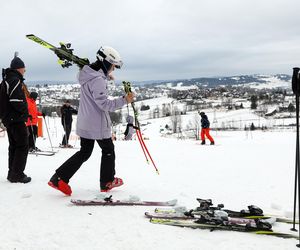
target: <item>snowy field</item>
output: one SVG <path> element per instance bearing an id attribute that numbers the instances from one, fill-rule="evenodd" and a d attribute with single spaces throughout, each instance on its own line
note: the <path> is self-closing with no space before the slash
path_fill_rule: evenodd
<path id="1" fill-rule="evenodd" d="M 0 138 L 1 167 L 0 172 L 0 250 L 75 249 L 151 250 L 156 249 L 169 250 L 213 250 L 217 249 L 260 250 L 273 250 L 296 249 L 297 240 L 247 234 L 247 233 L 196 230 L 151 224 L 144 216 L 144 211 L 153 211 L 155 207 L 76 207 L 70 204 L 70 198 L 95 198 L 99 194 L 99 170 L 101 150 L 96 145 L 93 154 L 72 179 L 70 183 L 73 190 L 72 197 L 68 197 L 48 186 L 47 182 L 57 168 L 77 150 L 75 149 L 61 149 L 54 157 L 29 155 L 25 173 L 33 178 L 30 184 L 11 184 L 6 180 L 7 170 L 7 136 Z M 262 208 L 265 212 L 289 216 L 293 207 L 293 197 L 295 154 L 295 132 L 262 132 L 258 131 L 248 132 L 211 132 L 216 142 L 215 146 L 201 146 L 199 141 L 170 139 L 158 137 L 159 126 L 151 123 L 144 133 L 150 138 L 146 143 L 160 172 L 158 176 L 152 166 L 147 164 L 137 141 L 115 141 L 117 176 L 123 178 L 125 185 L 110 192 L 114 199 L 125 199 L 132 195 L 138 196 L 143 200 L 164 200 L 178 199 L 178 205 L 194 209 L 197 205 L 196 198 L 211 198 L 215 205 L 223 202 L 228 209 L 245 209 L 247 205 L 254 204 Z M 59 120 L 57 120 L 57 131 L 51 127 L 52 144 L 56 147 L 61 139 L 61 134 Z M 46 131 L 44 131 L 45 138 L 38 138 L 37 146 L 42 149 L 50 149 Z M 273 230 L 289 232 L 290 225 L 276 224 Z M 71 143 L 80 146 L 73 134 Z"/>

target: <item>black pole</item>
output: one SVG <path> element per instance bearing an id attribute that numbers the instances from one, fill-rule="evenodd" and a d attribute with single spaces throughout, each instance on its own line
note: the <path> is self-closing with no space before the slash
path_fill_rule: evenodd
<path id="1" fill-rule="evenodd" d="M 295 228 L 296 220 L 296 213 L 297 193 L 297 185 L 298 187 L 298 220 L 299 222 L 300 204 L 300 187 L 299 183 L 300 175 L 299 166 L 300 168 L 299 159 L 299 105 L 300 85 L 299 73 L 300 69 L 298 68 L 293 68 L 292 84 L 292 88 L 293 92 L 296 96 L 296 127 L 297 125 L 296 132 L 296 153 L 295 174 L 295 179 L 294 200 L 294 207 L 293 224 L 293 228 L 290 230 L 297 231 Z M 299 230 L 298 228 L 299 236 L 299 242 L 296 246 L 300 249 L 300 223 L 299 225 Z"/>
<path id="2" fill-rule="evenodd" d="M 36 156 L 38 156 L 35 144 L 35 137 L 33 127 L 31 122 L 30 127 L 32 136 L 34 148 L 33 151 L 34 152 Z"/>
<path id="3" fill-rule="evenodd" d="M 296 145 L 297 150 L 297 154 L 298 154 L 297 158 L 298 162 L 295 164 L 297 164 L 298 178 L 298 216 L 299 218 L 300 210 L 300 187 L 299 182 L 300 178 L 299 163 L 299 93 L 297 93 L 296 98 L 296 106 L 297 104 L 296 111 L 296 117 L 297 123 L 296 121 L 297 129 L 297 147 Z M 300 247 L 300 223 L 298 228 L 299 236 L 299 243 L 295 246 Z M 294 213 L 294 224 L 296 223 L 295 219 L 296 217 L 296 213 Z M 299 86 L 299 83 L 298 84 Z"/>
<path id="4" fill-rule="evenodd" d="M 298 178 L 299 160 L 299 97 L 296 93 L 296 131 L 296 150 L 295 169 L 295 175 L 294 194 L 294 199 L 293 218 L 293 227 L 290 229 L 293 231 L 297 231 L 296 227 L 295 229 L 296 221 L 296 213 L 297 195 L 297 186 Z"/>

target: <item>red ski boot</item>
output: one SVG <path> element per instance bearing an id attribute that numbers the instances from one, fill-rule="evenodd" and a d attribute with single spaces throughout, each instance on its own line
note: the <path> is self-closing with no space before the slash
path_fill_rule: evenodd
<path id="1" fill-rule="evenodd" d="M 103 187 L 101 184 L 101 192 L 107 192 L 111 190 L 113 188 L 118 187 L 122 185 L 123 185 L 123 180 L 120 178 L 115 177 L 113 181 L 111 182 L 106 183 Z"/>
<path id="2" fill-rule="evenodd" d="M 56 175 L 58 174 L 54 174 L 51 178 L 49 182 L 48 183 L 49 186 L 60 191 L 66 195 L 69 196 L 71 196 L 72 191 L 70 186 L 65 182 Z"/>

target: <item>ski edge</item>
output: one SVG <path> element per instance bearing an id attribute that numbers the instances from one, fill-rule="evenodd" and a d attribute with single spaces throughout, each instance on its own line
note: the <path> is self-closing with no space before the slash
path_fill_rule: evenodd
<path id="1" fill-rule="evenodd" d="M 157 201 L 159 202 L 153 201 L 135 201 L 137 202 L 131 201 L 125 201 L 117 200 L 113 201 L 95 200 L 89 200 L 75 199 L 71 199 L 70 202 L 78 206 L 175 206 L 177 202 L 177 200 L 176 199 L 164 202 L 163 202 Z"/>

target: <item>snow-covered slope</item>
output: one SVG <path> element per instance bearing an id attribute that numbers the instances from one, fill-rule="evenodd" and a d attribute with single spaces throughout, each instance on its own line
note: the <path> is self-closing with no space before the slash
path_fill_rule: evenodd
<path id="1" fill-rule="evenodd" d="M 146 143 L 161 174 L 156 174 L 153 166 L 147 164 L 137 141 L 115 141 L 117 176 L 123 178 L 125 185 L 110 192 L 115 199 L 124 199 L 133 194 L 144 200 L 161 200 L 178 199 L 178 205 L 194 209 L 197 205 L 196 198 L 213 198 L 214 204 L 224 203 L 227 208 L 242 209 L 251 204 L 259 206 L 267 212 L 285 215 L 292 210 L 295 150 L 294 151 L 295 132 L 211 132 L 216 142 L 216 146 L 200 146 L 198 141 L 160 138 L 158 135 L 159 125 L 152 122 L 143 133 L 150 138 Z M 129 249 L 144 249 L 212 250 L 219 249 L 260 250 L 272 249 L 279 250 L 295 248 L 296 240 L 246 234 L 245 233 L 196 230 L 151 224 L 143 215 L 145 211 L 152 211 L 155 207 L 76 207 L 70 204 L 70 198 L 49 187 L 47 182 L 56 169 L 77 150 L 73 149 L 60 149 L 58 153 L 52 157 L 29 155 L 26 172 L 33 180 L 28 184 L 11 184 L 6 180 L 7 168 L 7 137 L 0 137 L 1 168 L 0 175 L 0 219 L 1 223 L 0 236 L 0 249 L 25 249 Z M 99 195 L 99 171 L 101 152 L 96 144 L 93 154 L 72 179 L 70 183 L 73 190 L 72 198 L 93 198 Z M 53 145 L 58 145 L 61 139 L 61 131 L 59 120 L 48 123 Z M 49 149 L 49 141 L 45 130 L 45 138 L 38 138 L 37 146 L 43 149 Z M 289 232 L 290 225 L 275 225 L 273 229 Z M 73 133 L 71 143 L 79 145 Z"/>

